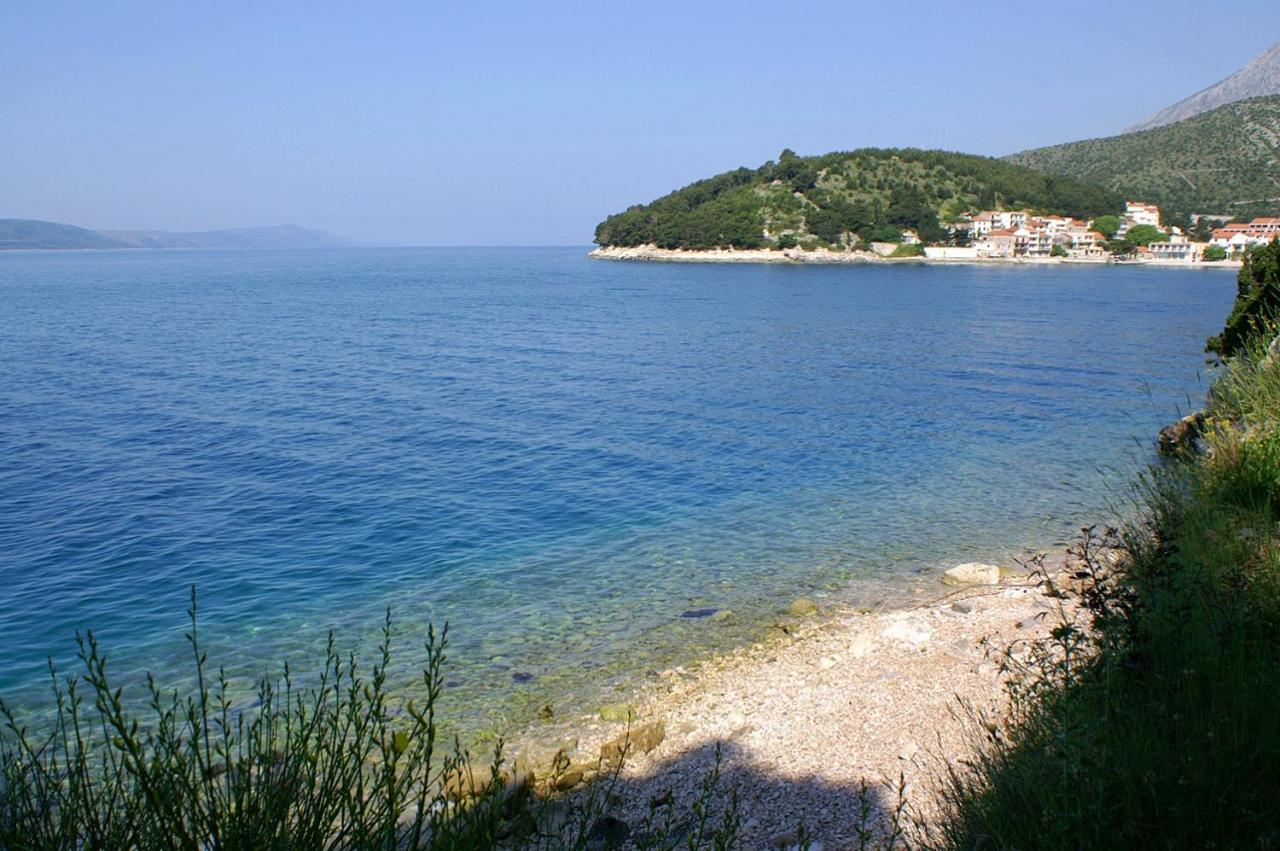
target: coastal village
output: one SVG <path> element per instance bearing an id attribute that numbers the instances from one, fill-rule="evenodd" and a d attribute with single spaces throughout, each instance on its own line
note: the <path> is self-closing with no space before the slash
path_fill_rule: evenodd
<path id="1" fill-rule="evenodd" d="M 955 245 L 922 247 L 927 259 L 960 260 L 1044 259 L 1054 257 L 1070 260 L 1105 262 L 1116 258 L 1106 245 L 1111 240 L 1122 240 L 1136 227 L 1160 230 L 1160 238 L 1137 246 L 1127 259 L 1137 262 L 1195 263 L 1239 259 L 1251 248 L 1263 245 L 1280 235 L 1280 217 L 1255 218 L 1251 222 L 1225 224 L 1213 231 L 1209 242 L 1196 241 L 1176 226 L 1163 230 L 1158 206 L 1140 201 L 1129 201 L 1118 221 L 1118 228 L 1109 236 L 1097 228 L 1095 222 L 1060 216 L 1038 216 L 1026 210 L 987 210 L 965 214 L 947 229 Z M 909 230 L 902 233 L 902 243 L 921 244 L 918 235 Z"/>
<path id="2" fill-rule="evenodd" d="M 1194 217 L 1195 235 L 1163 221 L 1158 205 L 1143 201 L 1127 201 L 1122 213 L 1086 220 L 1062 215 L 1040 214 L 1028 209 L 969 210 L 943 226 L 946 240 L 926 242 L 915 229 L 901 229 L 895 241 L 871 241 L 843 251 L 805 243 L 778 248 L 752 249 L 730 248 L 660 248 L 652 243 L 638 246 L 601 245 L 589 254 L 601 259 L 695 262 L 724 262 L 859 263 L 879 260 L 971 263 L 1006 262 L 1128 263 L 1188 267 L 1239 267 L 1247 253 L 1280 237 L 1280 216 L 1255 218 L 1247 222 L 1226 222 L 1220 217 L 1212 230 L 1202 227 L 1215 217 Z M 765 228 L 765 237 L 776 241 L 777 235 Z"/>

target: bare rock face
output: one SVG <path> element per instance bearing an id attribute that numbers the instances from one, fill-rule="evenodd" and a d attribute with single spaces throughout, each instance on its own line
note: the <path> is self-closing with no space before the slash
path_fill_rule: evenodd
<path id="1" fill-rule="evenodd" d="M 952 585 L 999 585 L 1001 576 L 1000 566 L 989 564 L 973 562 L 958 565 L 949 569 L 944 572 L 943 582 Z"/>
<path id="2" fill-rule="evenodd" d="M 1126 132 L 1139 131 L 1174 123 L 1227 104 L 1250 98 L 1280 93 L 1280 41 L 1239 71 L 1213 85 L 1208 87 L 1128 128 Z"/>

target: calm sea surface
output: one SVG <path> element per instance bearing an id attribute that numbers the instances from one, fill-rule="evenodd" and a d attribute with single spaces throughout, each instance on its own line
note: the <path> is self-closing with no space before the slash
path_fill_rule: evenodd
<path id="1" fill-rule="evenodd" d="M 183 634 L 190 585 L 197 584 L 211 657 L 248 678 L 287 658 L 305 668 L 332 628 L 342 645 L 367 650 L 389 605 L 402 643 L 397 677 L 409 682 L 427 622 L 451 622 L 450 699 L 465 725 L 504 724 L 550 702 L 559 712 L 583 708 L 617 683 L 757 635 L 797 596 L 875 604 L 934 587 L 938 569 L 1067 539 L 1081 523 L 1104 519 L 1121 486 L 1150 456 L 1155 430 L 1203 397 L 1203 338 L 1219 328 L 1234 294 L 1233 273 L 1132 268 L 814 267 L 630 264 L 587 260 L 584 249 L 0 253 L 0 693 L 24 707 L 39 703 L 48 657 L 73 661 L 75 631 L 91 626 L 111 650 L 117 675 L 151 669 L 170 681 L 185 669 Z M 732 609 L 728 620 L 680 617 L 698 608 Z"/>

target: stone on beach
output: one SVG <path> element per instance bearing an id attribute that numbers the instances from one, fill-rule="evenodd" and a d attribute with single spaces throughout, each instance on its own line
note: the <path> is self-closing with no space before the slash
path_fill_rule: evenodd
<path id="1" fill-rule="evenodd" d="M 999 585 L 1001 577 L 1001 571 L 999 566 L 985 563 L 972 562 L 958 565 L 944 571 L 943 582 L 947 584 L 958 585 Z"/>
<path id="2" fill-rule="evenodd" d="M 889 624 L 881 633 L 882 637 L 892 640 L 904 642 L 915 647 L 922 647 L 927 644 L 933 632 L 922 624 L 913 620 L 901 619 Z"/>
<path id="3" fill-rule="evenodd" d="M 627 757 L 636 753 L 649 754 L 665 740 L 666 732 L 665 720 L 656 720 L 636 727 L 618 737 L 603 744 L 600 750 L 600 758 L 602 764 L 615 766 L 621 764 Z"/>

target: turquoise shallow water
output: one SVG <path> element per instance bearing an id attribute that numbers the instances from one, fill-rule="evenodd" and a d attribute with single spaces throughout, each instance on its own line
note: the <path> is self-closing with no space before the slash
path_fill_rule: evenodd
<path id="1" fill-rule="evenodd" d="M 282 658 L 306 660 L 335 628 L 344 644 L 367 648 L 388 605 L 410 649 L 429 620 L 452 622 L 451 702 L 467 725 L 505 724 L 547 701 L 566 709 L 585 704 L 619 680 L 747 638 L 796 595 L 844 595 L 871 603 L 901 594 L 944 565 L 1065 539 L 1082 521 L 1104 517 L 1114 488 L 1149 460 L 1154 431 L 1202 395 L 1203 339 L 1219 327 L 1234 294 L 1233 274 L 1135 268 L 867 267 L 830 268 L 612 263 L 587 259 L 583 248 L 0 254 L 0 690 L 15 703 L 36 705 L 48 656 L 70 661 L 75 630 L 94 627 L 123 675 L 149 668 L 171 680 L 185 664 L 182 636 L 189 585 L 198 584 L 212 656 L 249 677 Z M 723 624 L 679 615 L 693 608 L 731 608 L 736 616 Z"/>

